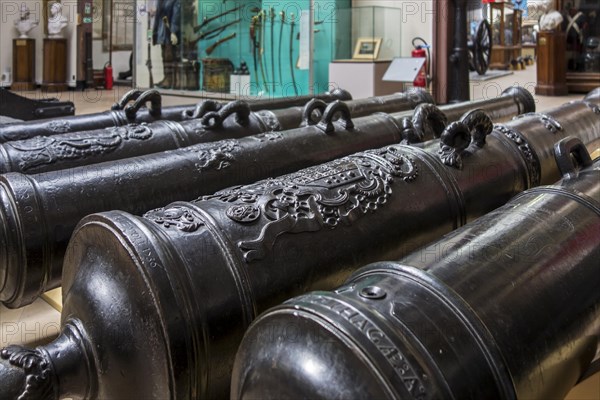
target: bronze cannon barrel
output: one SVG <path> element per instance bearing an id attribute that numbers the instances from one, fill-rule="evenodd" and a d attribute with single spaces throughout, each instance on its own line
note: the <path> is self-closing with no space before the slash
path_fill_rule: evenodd
<path id="1" fill-rule="evenodd" d="M 260 316 L 249 329 L 238 351 L 232 379 L 231 398 L 289 399 L 296 398 L 362 398 L 393 399 L 537 399 L 564 398 L 586 371 L 599 349 L 600 321 L 600 159 L 591 167 L 580 172 L 571 166 L 563 180 L 555 185 L 530 189 L 497 210 L 396 262 L 379 262 L 359 270 L 342 286 L 331 292 L 315 292 L 292 299 Z M 569 151 L 562 152 L 563 164 L 571 163 Z"/>
<path id="2" fill-rule="evenodd" d="M 180 149 L 89 166 L 32 175 L 9 173 L 0 176 L 0 210 L 7 235 L 1 242 L 5 243 L 7 256 L 0 259 L 0 274 L 8 277 L 0 290 L 0 302 L 11 308 L 21 307 L 32 302 L 44 292 L 59 285 L 60 281 L 64 251 L 72 232 L 79 220 L 88 214 L 116 209 L 138 214 L 177 200 L 190 200 L 233 185 L 251 183 L 264 178 L 289 173 L 308 166 L 318 164 L 359 151 L 412 140 L 411 132 L 418 131 L 416 138 L 428 140 L 440 135 L 446 126 L 446 117 L 435 106 L 428 104 L 419 105 L 413 115 L 406 112 L 390 115 L 382 113 L 347 121 L 350 108 L 343 103 L 330 107 L 322 119 L 322 124 L 279 133 L 272 133 L 191 146 Z M 483 101 L 440 107 L 451 112 L 451 121 L 458 120 L 460 116 L 471 109 L 490 110 L 494 116 L 505 119 L 511 111 L 514 116 L 520 109 L 519 102 L 511 100 L 519 96 L 507 96 L 494 102 Z M 341 110 L 345 110 L 345 119 L 333 125 L 334 132 L 323 133 Z M 506 99 L 513 103 L 512 107 L 506 103 L 500 112 L 494 105 Z M 411 115 L 409 127 L 403 122 Z M 324 102 L 312 102 L 315 106 Z M 346 127 L 350 121 L 352 128 Z"/>
<path id="3" fill-rule="evenodd" d="M 573 134 L 589 145 L 600 137 L 599 117 L 585 105 L 570 104 L 547 112 L 545 117 L 563 125 L 563 130 L 550 130 L 537 114 L 497 127 L 489 136 L 489 121 L 479 113 L 449 126 L 439 138 L 423 147 L 395 145 L 360 153 L 284 176 L 224 190 L 193 202 L 178 202 L 138 217 L 119 211 L 91 215 L 82 220 L 73 234 L 66 253 L 63 273 L 63 332 L 51 345 L 32 350 L 14 346 L 3 351 L 3 376 L 9 376 L 24 391 L 25 382 L 35 381 L 45 392 L 60 396 L 91 398 L 222 398 L 228 393 L 235 352 L 246 328 L 259 313 L 293 296 L 312 290 L 337 288 L 358 266 L 401 256 L 506 203 L 513 196 L 559 173 L 556 164 L 548 162 L 554 142 Z"/>
<path id="4" fill-rule="evenodd" d="M 311 122 L 312 113 L 306 111 L 306 107 L 300 106 L 274 110 L 251 111 L 250 105 L 243 101 L 235 101 L 221 107 L 214 104 L 199 117 L 180 122 L 167 120 L 162 120 L 149 123 L 133 124 L 97 130 L 35 137 L 27 140 L 12 141 L 0 145 L 0 173 L 13 172 L 38 173 L 111 161 L 223 139 L 239 138 L 269 131 L 276 131 L 292 129 Z M 433 101 L 430 95 L 421 89 L 389 96 L 360 100 L 352 100 L 347 103 L 354 117 L 358 117 L 370 114 L 382 108 L 400 111 L 415 107 L 420 103 Z"/>
<path id="5" fill-rule="evenodd" d="M 102 129 L 121 126 L 133 123 L 148 123 L 160 120 L 182 121 L 193 117 L 195 109 L 199 110 L 210 103 L 219 107 L 227 103 L 211 101 L 202 101 L 196 105 L 189 105 L 162 107 L 162 98 L 159 92 L 153 89 L 147 91 L 133 90 L 125 94 L 121 100 L 114 105 L 110 111 L 74 116 L 8 124 L 0 127 L 0 143 L 17 140 L 23 140 L 39 136 L 49 136 L 59 134 Z M 315 97 L 327 102 L 339 100 L 347 101 L 352 99 L 351 94 L 342 89 L 336 89 L 329 93 L 312 96 L 304 96 L 248 100 L 251 110 L 256 111 L 267 109 L 271 110 L 303 105 Z M 407 102 L 406 107 L 411 109 L 411 104 Z M 195 117 L 203 116 L 196 113 Z"/>

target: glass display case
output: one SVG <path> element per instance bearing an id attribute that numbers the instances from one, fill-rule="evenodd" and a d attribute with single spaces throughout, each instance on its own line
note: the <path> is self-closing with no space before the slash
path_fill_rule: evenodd
<path id="1" fill-rule="evenodd" d="M 368 51 L 368 57 L 358 58 L 368 60 L 390 60 L 402 54 L 401 27 L 400 21 L 402 20 L 401 9 L 384 7 L 369 6 L 365 7 L 342 8 L 338 9 L 338 24 L 346 24 L 351 28 L 348 36 L 340 36 L 333 47 L 332 59 L 339 60 L 357 59 L 360 55 L 362 46 L 363 50 L 366 42 L 380 42 L 379 48 L 373 46 L 372 50 L 377 52 Z"/>
<path id="2" fill-rule="evenodd" d="M 529 56 L 533 58 L 536 56 L 537 38 L 539 31 L 539 26 L 536 20 L 529 20 L 523 21 L 521 32 L 522 44 L 522 56 L 525 57 Z"/>
<path id="3" fill-rule="evenodd" d="M 344 38 L 351 36 L 350 21 L 337 14 L 340 9 L 348 9 L 351 0 L 300 0 L 292 2 L 232 0 L 154 0 L 137 2 L 140 18 L 136 43 L 136 82 L 139 87 L 156 87 L 163 91 L 173 91 L 213 97 L 232 98 L 243 96 L 268 96 L 277 97 L 324 92 L 330 89 L 328 66 L 338 47 L 344 48 Z M 176 44 L 170 39 L 174 34 Z"/>
<path id="4" fill-rule="evenodd" d="M 509 69 L 521 55 L 521 37 L 522 11 L 515 8 L 511 1 L 488 3 L 487 6 L 486 16 L 492 28 L 492 41 L 493 43 L 490 68 L 495 69 Z"/>
<path id="5" fill-rule="evenodd" d="M 557 6 L 563 17 L 562 30 L 565 34 L 566 38 L 567 85 L 570 92 L 586 92 L 597 87 L 600 80 L 600 2 L 596 0 L 558 0 Z"/>
<path id="6" fill-rule="evenodd" d="M 382 79 L 393 59 L 400 56 L 403 52 L 401 37 L 402 10 L 398 8 L 370 6 L 366 7 L 340 8 L 337 13 L 339 27 L 348 27 L 347 35 L 340 35 L 332 45 L 331 62 L 329 69 L 329 75 L 335 78 L 336 84 L 350 91 L 354 97 L 366 97 L 390 94 L 404 89 L 403 83 L 384 81 Z"/>

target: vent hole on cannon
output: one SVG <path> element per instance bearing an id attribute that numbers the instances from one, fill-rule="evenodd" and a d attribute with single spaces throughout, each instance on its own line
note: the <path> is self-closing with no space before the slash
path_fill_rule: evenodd
<path id="1" fill-rule="evenodd" d="M 384 290 L 379 287 L 375 286 L 370 286 L 363 288 L 359 293 L 360 296 L 367 299 L 374 300 L 379 300 L 385 298 L 387 294 Z"/>

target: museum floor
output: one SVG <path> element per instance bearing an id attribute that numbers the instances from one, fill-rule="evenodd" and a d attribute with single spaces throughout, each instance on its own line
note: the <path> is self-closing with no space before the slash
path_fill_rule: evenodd
<path id="1" fill-rule="evenodd" d="M 18 310 L 9 310 L 0 305 L 0 349 L 10 344 L 23 344 L 34 345 L 47 342 L 59 333 L 60 325 L 60 314 L 57 310 L 60 306 L 60 290 L 56 290 L 29 306 Z M 536 80 L 535 71 L 535 66 L 529 66 L 526 70 L 516 71 L 512 74 L 486 81 L 471 82 L 471 99 L 476 100 L 495 97 L 500 94 L 502 90 L 510 86 L 516 85 L 524 87 L 533 92 Z M 127 88 L 117 87 L 112 91 L 101 91 L 91 90 L 83 92 L 64 92 L 52 95 L 63 100 L 70 100 L 74 102 L 78 114 L 82 114 L 105 111 L 126 92 Z M 575 387 L 566 398 L 572 400 L 595 400 L 600 399 L 600 372 Z M 579 94 L 560 97 L 535 96 L 537 107 L 540 111 L 551 108 L 572 100 L 580 99 L 584 96 Z M 195 98 L 174 96 L 165 96 L 163 105 L 191 104 L 195 102 Z M 20 93 L 30 97 L 39 98 L 44 95 L 39 91 Z"/>

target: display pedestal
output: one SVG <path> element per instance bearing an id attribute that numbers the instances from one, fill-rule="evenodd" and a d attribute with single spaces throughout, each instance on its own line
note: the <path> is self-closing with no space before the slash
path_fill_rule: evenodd
<path id="1" fill-rule="evenodd" d="M 334 78 L 336 86 L 343 88 L 351 92 L 354 98 L 364 98 L 376 96 L 390 95 L 404 90 L 403 84 L 399 82 L 384 82 L 382 79 L 391 64 L 391 60 L 377 61 L 341 60 L 336 60 L 329 64 L 329 76 Z"/>
<path id="2" fill-rule="evenodd" d="M 43 51 L 44 57 L 42 89 L 49 91 L 63 91 L 67 90 L 66 78 L 67 52 L 67 39 L 44 39 Z"/>
<path id="3" fill-rule="evenodd" d="M 568 94 L 568 88 L 566 84 L 566 63 L 565 59 L 566 49 L 566 40 L 564 32 L 546 31 L 539 32 L 537 47 L 537 84 L 535 88 L 535 93 L 539 95 L 560 96 Z"/>
<path id="4" fill-rule="evenodd" d="M 20 39 L 13 39 L 13 71 L 14 77 L 11 88 L 14 91 L 34 90 L 36 86 L 35 83 L 35 39 L 28 38 L 24 39 L 18 38 Z"/>

